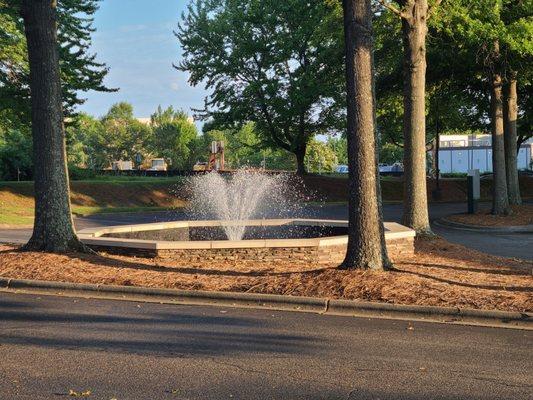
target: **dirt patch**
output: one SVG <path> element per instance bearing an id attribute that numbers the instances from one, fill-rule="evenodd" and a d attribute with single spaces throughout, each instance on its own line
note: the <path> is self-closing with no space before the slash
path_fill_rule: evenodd
<path id="1" fill-rule="evenodd" d="M 427 240 L 417 240 L 415 256 L 401 256 L 395 260 L 395 269 L 389 272 L 355 271 L 339 271 L 333 265 L 320 267 L 312 266 L 296 266 L 289 263 L 256 263 L 214 262 L 204 261 L 194 264 L 159 258 L 139 258 L 106 254 L 94 255 L 75 254 L 59 255 L 44 253 L 19 252 L 14 246 L 0 246 L 0 276 L 12 278 L 50 280 L 55 281 L 157 287 L 202 290 L 213 290 L 327 297 L 393 303 L 461 307 L 515 311 L 533 311 L 533 263 L 487 255 L 440 239 Z"/>
<path id="2" fill-rule="evenodd" d="M 524 205 L 511 207 L 512 211 L 510 215 L 503 216 L 493 215 L 492 216 L 490 208 L 481 210 L 475 214 L 459 214 L 450 216 L 445 219 L 458 223 L 477 226 L 491 227 L 519 226 L 533 225 L 533 204 L 526 204 Z"/>

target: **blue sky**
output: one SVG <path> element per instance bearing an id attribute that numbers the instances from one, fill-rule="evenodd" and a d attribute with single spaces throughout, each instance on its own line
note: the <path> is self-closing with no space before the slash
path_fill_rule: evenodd
<path id="1" fill-rule="evenodd" d="M 111 105 L 120 101 L 133 103 L 135 116 L 148 118 L 160 103 L 164 107 L 170 105 L 183 109 L 191 114 L 190 109 L 201 107 L 206 93 L 202 87 L 191 87 L 187 82 L 188 74 L 174 69 L 171 64 L 179 62 L 181 54 L 179 43 L 173 32 L 177 27 L 179 19 L 189 0 L 103 0 L 95 16 L 94 26 L 97 30 L 93 35 L 93 52 L 97 53 L 98 61 L 106 63 L 110 70 L 105 82 L 108 87 L 121 88 L 117 93 L 104 93 L 90 92 L 82 95 L 88 99 L 84 105 L 80 106 L 80 110 L 96 116 L 104 115 Z"/>

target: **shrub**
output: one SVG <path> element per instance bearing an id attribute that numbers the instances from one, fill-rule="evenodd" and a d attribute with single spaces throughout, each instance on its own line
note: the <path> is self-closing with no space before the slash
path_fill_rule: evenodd
<path id="1" fill-rule="evenodd" d="M 69 178 L 74 181 L 78 180 L 82 180 L 93 179 L 96 177 L 96 171 L 91 169 L 87 169 L 81 168 L 77 166 L 71 165 L 70 164 L 68 168 L 69 170 Z"/>

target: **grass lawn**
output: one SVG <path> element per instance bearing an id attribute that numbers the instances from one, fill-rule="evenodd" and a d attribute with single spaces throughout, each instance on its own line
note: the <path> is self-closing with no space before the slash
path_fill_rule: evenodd
<path id="1" fill-rule="evenodd" d="M 72 207 L 72 211 L 74 215 L 83 216 L 98 214 L 117 213 L 130 213 L 141 212 L 154 211 L 177 210 L 183 207 L 173 207 L 151 206 L 142 206 L 120 207 L 101 207 L 79 206 Z"/>
<path id="2" fill-rule="evenodd" d="M 111 176 L 98 176 L 91 180 L 71 181 L 71 200 L 74 214 L 85 215 L 99 213 L 153 211 L 181 208 L 186 205 L 188 196 L 183 187 L 184 177 L 157 177 Z M 33 182 L 0 182 L 0 224 L 11 226 L 24 226 L 32 223 L 34 202 L 33 197 Z M 303 183 L 311 195 L 308 204 L 329 203 L 345 204 L 347 200 L 348 182 L 345 175 L 340 174 L 336 176 L 307 175 L 303 177 Z M 403 200 L 403 182 L 397 177 L 384 177 L 381 182 L 382 197 L 384 204 L 399 203 Z M 440 181 L 443 195 L 442 201 L 466 201 L 466 184 L 464 179 L 448 179 Z M 523 198 L 533 198 L 533 179 L 521 176 L 521 186 Z M 490 181 L 484 180 L 481 191 L 483 200 L 490 199 Z M 428 193 L 434 188 L 434 181 L 428 181 Z"/>
<path id="3" fill-rule="evenodd" d="M 417 239 L 415 255 L 403 255 L 394 260 L 395 270 L 387 272 L 363 271 L 359 270 L 343 271 L 336 269 L 336 265 L 292 265 L 288 261 L 275 263 L 254 260 L 236 262 L 232 260 L 212 262 L 204 259 L 194 263 L 185 263 L 177 259 L 137 257 L 102 253 L 91 255 L 75 253 L 64 255 L 44 253 L 20 252 L 14 246 L 0 245 L 0 276 L 9 278 L 46 280 L 68 282 L 173 288 L 193 290 L 212 290 L 310 296 L 383 302 L 389 303 L 426 305 L 528 312 L 533 311 L 533 263 L 488 255 L 439 239 Z"/>
<path id="4" fill-rule="evenodd" d="M 33 224 L 33 208 L 2 207 L 0 210 L 0 226 L 28 226 Z"/>
<path id="5" fill-rule="evenodd" d="M 152 211 L 181 208 L 185 205 L 186 201 L 179 189 L 182 182 L 181 178 L 120 177 L 119 177 L 104 177 L 100 180 L 80 181 L 71 181 L 71 199 L 73 215 L 88 215 L 98 213 Z M 32 224 L 34 211 L 33 182 L 0 182 L 0 224 L 10 226 L 24 226 Z"/>
<path id="6" fill-rule="evenodd" d="M 102 207 L 80 206 L 72 206 L 72 212 L 74 216 L 87 216 L 97 214 L 139 212 L 155 211 L 176 210 L 181 207 L 168 207 L 146 206 L 114 207 Z M 0 226 L 7 227 L 24 227 L 32 225 L 34 220 L 34 207 L 3 207 L 0 211 Z"/>

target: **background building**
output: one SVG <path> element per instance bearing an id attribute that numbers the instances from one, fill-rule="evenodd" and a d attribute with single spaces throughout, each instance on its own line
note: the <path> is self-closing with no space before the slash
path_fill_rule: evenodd
<path id="1" fill-rule="evenodd" d="M 481 135 L 444 135 L 440 136 L 439 167 L 440 173 L 466 173 L 470 169 L 478 169 L 482 172 L 492 172 L 492 159 L 491 134 L 483 134 Z M 533 139 L 530 139 L 521 145 L 518 153 L 517 168 L 520 170 L 532 169 L 533 163 Z"/>

